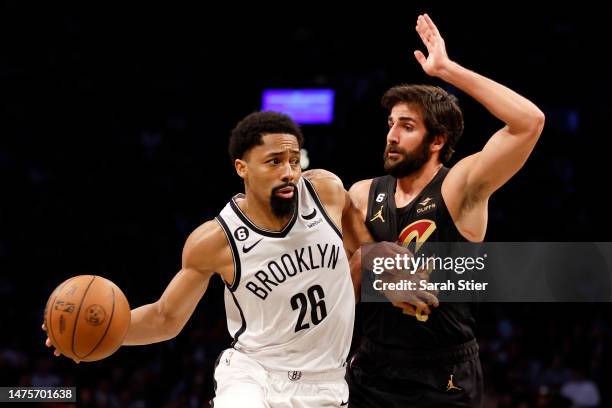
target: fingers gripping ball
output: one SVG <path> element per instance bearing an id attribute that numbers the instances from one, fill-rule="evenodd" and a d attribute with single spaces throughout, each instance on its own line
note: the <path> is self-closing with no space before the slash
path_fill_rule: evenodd
<path id="1" fill-rule="evenodd" d="M 122 345 L 130 325 L 131 313 L 127 299 L 119 287 L 109 280 L 99 276 L 91 275 L 81 275 L 69 279 L 61 284 L 53 291 L 46 304 L 44 320 L 48 336 L 52 344 L 59 352 L 76 361 L 94 361 L 102 359 L 111 355 Z"/>

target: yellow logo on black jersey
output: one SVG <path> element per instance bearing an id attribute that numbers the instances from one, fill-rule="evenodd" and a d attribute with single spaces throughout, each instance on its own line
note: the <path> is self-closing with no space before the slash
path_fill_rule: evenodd
<path id="1" fill-rule="evenodd" d="M 384 223 L 385 221 L 382 215 L 382 212 L 384 205 L 381 205 L 380 209 L 379 210 L 370 221 L 371 222 L 375 221 L 373 220 L 379 219 Z"/>

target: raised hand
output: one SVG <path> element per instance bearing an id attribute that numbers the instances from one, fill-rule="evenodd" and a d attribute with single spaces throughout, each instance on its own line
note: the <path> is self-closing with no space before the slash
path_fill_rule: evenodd
<path id="1" fill-rule="evenodd" d="M 446 50 L 445 43 L 436 26 L 428 15 L 419 15 L 417 21 L 416 30 L 427 49 L 427 57 L 419 50 L 414 51 L 415 57 L 427 74 L 431 76 L 439 76 L 440 72 L 450 63 Z"/>

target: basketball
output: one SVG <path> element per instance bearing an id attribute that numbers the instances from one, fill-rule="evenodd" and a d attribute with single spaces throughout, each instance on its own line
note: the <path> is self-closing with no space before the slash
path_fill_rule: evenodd
<path id="1" fill-rule="evenodd" d="M 128 301 L 120 288 L 111 281 L 100 276 L 90 275 L 80 275 L 66 280 L 53 291 L 46 304 L 44 318 L 48 336 L 53 346 L 62 354 L 77 361 L 96 361 L 107 357 L 114 353 L 123 343 L 130 325 L 131 313 Z"/>

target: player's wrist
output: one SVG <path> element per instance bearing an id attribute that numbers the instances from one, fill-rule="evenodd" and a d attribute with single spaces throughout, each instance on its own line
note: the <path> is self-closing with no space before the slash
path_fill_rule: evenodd
<path id="1" fill-rule="evenodd" d="M 451 82 L 452 79 L 462 67 L 457 63 L 449 59 L 447 59 L 439 65 L 434 76 L 447 82 Z"/>

